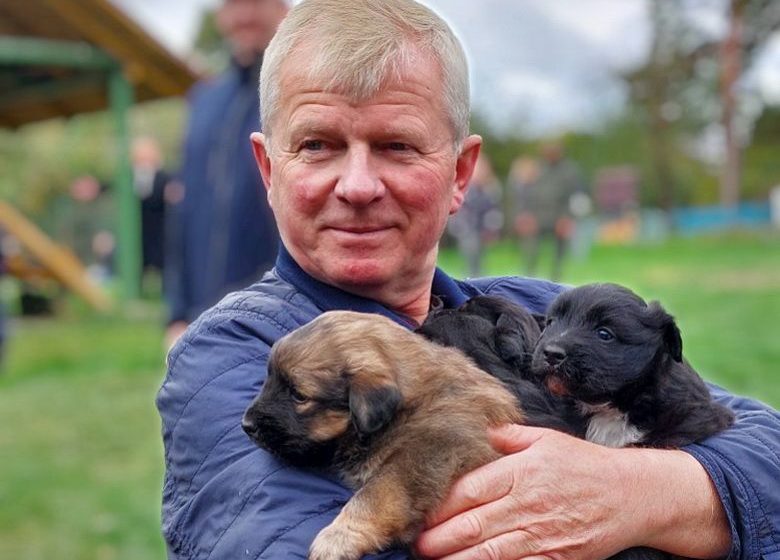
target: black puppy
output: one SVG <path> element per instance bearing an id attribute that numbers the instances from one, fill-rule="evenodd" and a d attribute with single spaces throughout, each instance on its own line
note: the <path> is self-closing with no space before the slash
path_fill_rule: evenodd
<path id="1" fill-rule="evenodd" d="M 614 284 L 591 284 L 566 291 L 556 298 L 547 312 L 546 324 L 533 355 L 532 370 L 554 393 L 574 398 L 587 418 L 586 440 L 614 447 L 633 445 L 667 448 L 675 448 L 703 439 L 728 427 L 734 421 L 732 412 L 713 401 L 703 380 L 683 358 L 681 334 L 673 318 L 656 302 L 647 303 L 628 289 Z"/>
<path id="2" fill-rule="evenodd" d="M 503 298 L 492 296 L 476 296 L 457 309 L 442 309 L 432 312 L 416 332 L 436 343 L 457 348 L 471 358 L 480 368 L 502 381 L 519 400 L 526 416 L 525 423 L 529 425 L 552 428 L 575 435 L 584 436 L 584 422 L 569 398 L 555 396 L 541 383 L 531 375 L 531 362 L 534 348 L 539 338 L 544 317 L 534 315 L 522 307 Z"/>

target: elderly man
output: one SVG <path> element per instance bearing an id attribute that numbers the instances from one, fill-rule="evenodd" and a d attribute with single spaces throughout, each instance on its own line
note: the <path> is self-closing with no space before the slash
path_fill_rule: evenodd
<path id="1" fill-rule="evenodd" d="M 438 16 L 411 0 L 304 0 L 291 10 L 265 54 L 261 85 L 264 134 L 253 134 L 252 142 L 284 246 L 273 270 L 247 289 L 231 294 L 197 320 L 170 353 L 168 374 L 159 394 L 166 458 L 163 527 L 171 558 L 302 558 L 317 532 L 332 520 L 350 495 L 335 479 L 287 465 L 254 446 L 239 426 L 243 412 L 263 384 L 270 347 L 277 339 L 329 309 L 348 309 L 382 314 L 411 329 L 423 320 L 433 306 L 455 306 L 480 293 L 502 294 L 540 313 L 561 288 L 545 282 L 511 278 L 456 281 L 436 268 L 437 246 L 448 217 L 459 209 L 480 149 L 481 138 L 468 134 L 468 87 L 465 57 L 450 29 Z M 759 404 L 713 389 L 716 398 L 737 410 L 736 426 L 703 444 L 679 450 L 609 449 L 548 430 L 511 426 L 489 435 L 504 457 L 462 478 L 418 542 L 420 554 L 458 558 L 603 558 L 631 546 L 646 545 L 687 556 L 749 558 L 778 555 L 780 518 L 780 416 Z M 407 558 L 408 551 L 390 551 L 383 558 Z"/>

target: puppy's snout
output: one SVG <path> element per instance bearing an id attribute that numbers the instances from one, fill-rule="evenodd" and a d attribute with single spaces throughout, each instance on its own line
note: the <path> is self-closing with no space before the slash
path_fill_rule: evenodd
<path id="1" fill-rule="evenodd" d="M 543 347 L 543 352 L 546 363 L 551 366 L 556 366 L 566 359 L 566 354 L 565 350 L 561 347 L 557 345 L 553 344 L 549 344 Z"/>
<path id="2" fill-rule="evenodd" d="M 248 410 L 244 415 L 241 422 L 242 428 L 248 436 L 254 440 L 258 439 L 260 429 L 257 423 L 249 412 Z"/>

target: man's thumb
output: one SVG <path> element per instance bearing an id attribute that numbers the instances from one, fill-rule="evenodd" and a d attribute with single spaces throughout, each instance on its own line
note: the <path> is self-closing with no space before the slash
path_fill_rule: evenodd
<path id="1" fill-rule="evenodd" d="M 542 428 L 533 427 L 514 424 L 507 424 L 502 426 L 488 429 L 488 438 L 490 443 L 495 450 L 503 454 L 509 454 L 525 450 L 546 434 L 549 430 Z"/>

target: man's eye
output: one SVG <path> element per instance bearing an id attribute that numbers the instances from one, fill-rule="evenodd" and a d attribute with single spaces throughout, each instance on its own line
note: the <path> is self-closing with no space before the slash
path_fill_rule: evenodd
<path id="1" fill-rule="evenodd" d="M 407 151 L 411 148 L 409 145 L 401 142 L 390 142 L 385 145 L 387 150 L 394 151 Z"/>
<path id="2" fill-rule="evenodd" d="M 301 143 L 301 149 L 309 151 L 317 151 L 322 150 L 325 146 L 323 141 L 319 140 L 307 140 Z"/>

